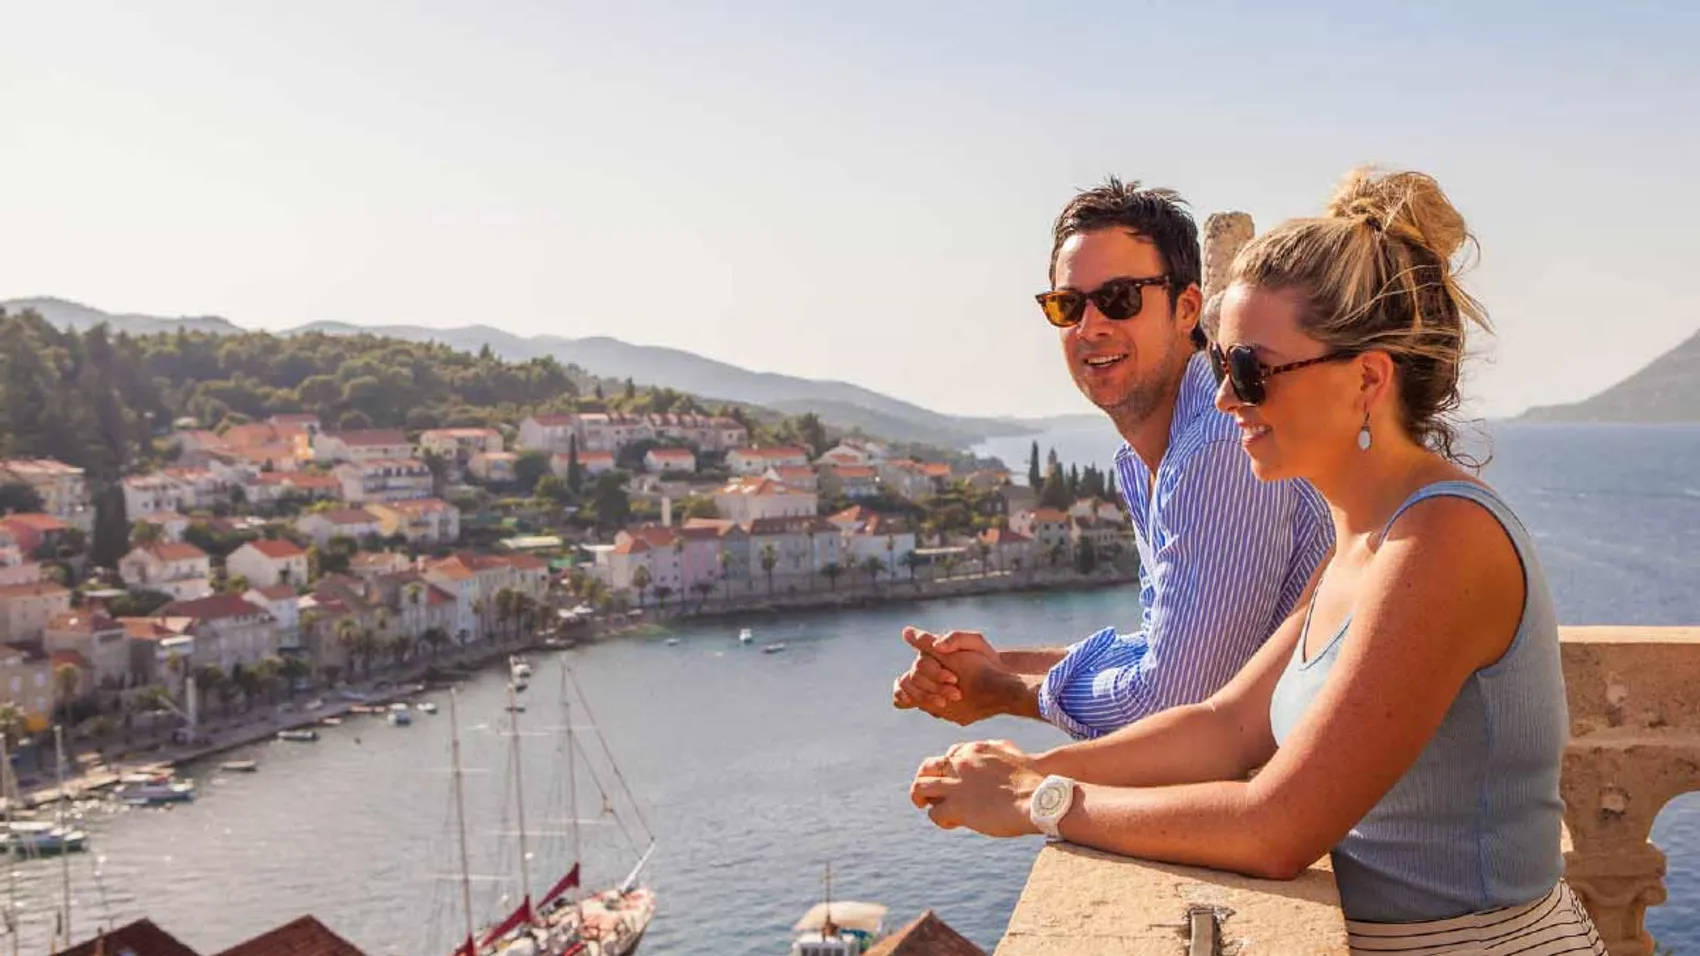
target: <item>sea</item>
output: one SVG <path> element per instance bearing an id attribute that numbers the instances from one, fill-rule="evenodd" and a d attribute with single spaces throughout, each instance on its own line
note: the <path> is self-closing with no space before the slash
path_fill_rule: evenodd
<path id="1" fill-rule="evenodd" d="M 833 897 L 886 904 L 893 925 L 929 909 L 989 951 L 1002 934 L 1040 843 L 937 830 L 907 801 L 907 783 L 919 761 L 968 736 L 968 731 L 889 706 L 891 682 L 908 660 L 901 627 L 981 628 L 1002 645 L 1055 645 L 1140 618 L 1137 593 L 1129 587 L 1074 593 L 960 599 L 839 613 L 799 613 L 706 623 L 534 657 L 535 674 L 517 719 L 530 853 L 521 878 L 504 672 L 489 670 L 457 688 L 473 907 L 480 921 L 497 917 L 565 872 L 573 853 L 564 728 L 571 726 L 585 753 L 574 775 L 586 884 L 605 887 L 624 876 L 653 831 L 655 850 L 646 872 L 660 905 L 642 951 L 652 954 L 784 954 L 796 920 L 823 896 L 829 867 Z M 312 744 L 262 743 L 220 757 L 259 761 L 257 774 L 223 773 L 214 763 L 189 767 L 201 796 L 175 809 L 85 811 L 91 853 L 15 865 L 0 893 L 21 908 L 23 952 L 44 952 L 68 876 L 75 936 L 145 915 L 201 952 L 213 953 L 309 912 L 370 954 L 447 955 L 465 933 L 451 772 L 448 692 L 432 692 L 440 711 L 398 728 L 375 718 L 353 718 Z M 1532 527 L 1566 624 L 1700 624 L 1700 427 L 1508 425 L 1490 425 L 1483 436 L 1494 456 L 1486 472 Z M 1653 934 L 1676 951 L 1700 951 L 1700 796 L 1675 800 L 1660 816 L 1653 839 L 1669 853 L 1668 902 L 1647 914 Z M 1107 425 L 1035 436 L 1067 462 L 1107 464 L 1117 442 Z M 1051 728 L 1005 717 L 974 728 L 973 736 L 1006 737 L 1033 749 L 1063 742 Z M 981 447 L 1023 472 L 1031 435 L 992 441 Z M 569 666 L 586 705 L 564 713 L 562 689 Z M 747 625 L 757 641 L 741 646 L 736 633 Z M 778 640 L 784 653 L 762 654 L 759 646 Z"/>

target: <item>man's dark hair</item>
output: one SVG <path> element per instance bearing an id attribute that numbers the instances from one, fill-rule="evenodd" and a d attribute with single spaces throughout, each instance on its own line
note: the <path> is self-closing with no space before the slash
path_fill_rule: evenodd
<path id="1" fill-rule="evenodd" d="M 1143 236 L 1155 243 L 1169 275 L 1171 304 L 1189 286 L 1201 283 L 1201 254 L 1196 223 L 1179 194 L 1167 188 L 1143 188 L 1137 181 L 1123 182 L 1112 175 L 1100 186 L 1081 192 L 1066 205 L 1055 222 L 1050 263 L 1050 278 L 1054 284 L 1056 262 L 1061 246 L 1073 235 L 1115 227 Z"/>

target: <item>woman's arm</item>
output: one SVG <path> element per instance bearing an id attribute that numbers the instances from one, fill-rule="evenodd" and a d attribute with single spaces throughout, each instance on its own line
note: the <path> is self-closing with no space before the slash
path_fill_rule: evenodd
<path id="1" fill-rule="evenodd" d="M 1352 625 L 1327 682 L 1289 738 L 1253 780 L 1138 788 L 1083 784 L 1059 831 L 1070 842 L 1127 855 L 1279 878 L 1294 876 L 1326 852 L 1389 791 L 1421 754 L 1470 673 L 1501 658 L 1519 625 L 1525 590 L 1522 566 L 1505 532 L 1487 511 L 1463 499 L 1439 498 L 1418 503 L 1400 521 L 1357 580 Z M 976 751 L 953 763 L 956 777 L 918 778 L 912 793 L 943 826 L 974 825 L 977 818 L 1014 816 L 1002 803 L 1015 794 L 1023 817 L 1026 799 L 1041 773 L 1056 772 L 1048 759 L 1008 772 Z M 1194 717 L 1205 736 L 1188 741 L 1171 732 L 1173 741 L 1099 754 L 1112 763 L 1117 780 L 1177 775 L 1212 758 L 1183 752 L 1247 739 L 1227 730 L 1219 711 L 1214 725 Z M 1072 767 L 1093 780 L 1093 764 Z M 1273 683 L 1258 689 L 1266 708 Z M 1239 760 L 1221 759 L 1220 768 L 1243 762 Z"/>

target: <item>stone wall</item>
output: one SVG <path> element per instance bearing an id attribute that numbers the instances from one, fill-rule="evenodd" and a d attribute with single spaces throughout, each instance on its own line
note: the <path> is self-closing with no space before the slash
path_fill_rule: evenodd
<path id="1" fill-rule="evenodd" d="M 1223 288 L 1234 258 L 1242 247 L 1254 237 L 1254 226 L 1252 218 L 1244 212 L 1213 213 L 1205 221 L 1203 231 L 1203 294 L 1206 299 Z"/>

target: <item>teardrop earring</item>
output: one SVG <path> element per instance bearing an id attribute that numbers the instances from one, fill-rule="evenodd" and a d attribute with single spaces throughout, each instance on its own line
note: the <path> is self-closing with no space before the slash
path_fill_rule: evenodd
<path id="1" fill-rule="evenodd" d="M 1369 421 L 1369 416 L 1366 411 L 1364 418 L 1363 423 L 1357 435 L 1357 445 L 1360 451 L 1367 452 L 1372 446 L 1373 441 Z"/>

